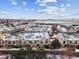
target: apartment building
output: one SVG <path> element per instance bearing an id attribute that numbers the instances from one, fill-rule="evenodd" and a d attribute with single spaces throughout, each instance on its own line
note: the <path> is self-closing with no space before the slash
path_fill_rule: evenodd
<path id="1" fill-rule="evenodd" d="M 7 46 L 9 48 L 13 48 L 17 47 L 26 46 L 27 44 L 32 45 L 38 45 L 39 44 L 41 46 L 45 45 L 49 45 L 50 44 L 51 46 L 51 43 L 54 39 L 58 39 L 60 42 L 61 43 L 62 41 L 63 45 L 68 45 L 66 44 L 73 45 L 79 45 L 78 42 L 79 42 L 78 38 L 79 39 L 78 31 L 77 33 L 79 27 L 75 25 L 74 26 L 70 26 L 62 24 L 50 24 L 46 23 L 48 24 L 40 23 L 36 23 L 30 22 L 26 24 L 22 24 L 24 22 L 18 21 L 20 22 L 16 22 L 13 24 L 17 23 L 15 24 L 21 23 L 21 24 L 19 25 L 10 26 L 12 24 L 9 24 L 9 26 L 6 26 L 6 24 L 1 23 L 0 26 L 0 30 L 1 28 L 0 33 L 0 47 L 3 47 Z M 58 32 L 58 34 L 55 34 L 55 32 Z M 72 34 L 73 32 L 73 36 Z"/>

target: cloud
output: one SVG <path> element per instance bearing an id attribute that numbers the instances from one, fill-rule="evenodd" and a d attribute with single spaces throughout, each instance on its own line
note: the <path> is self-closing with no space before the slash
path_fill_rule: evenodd
<path id="1" fill-rule="evenodd" d="M 25 11 L 28 11 L 29 9 L 30 8 L 25 8 Z"/>
<path id="2" fill-rule="evenodd" d="M 37 10 L 37 12 L 45 14 L 55 14 L 58 9 L 57 7 L 51 6 L 53 7 L 48 7 L 45 9 Z"/>
<path id="3" fill-rule="evenodd" d="M 56 3 L 58 1 L 56 0 L 36 0 L 37 3 L 47 3 L 52 2 Z"/>
<path id="4" fill-rule="evenodd" d="M 69 3 L 67 3 L 67 7 L 70 7 L 72 5 Z"/>
<path id="5" fill-rule="evenodd" d="M 24 5 L 28 4 L 24 1 L 22 1 L 23 5 Z"/>
<path id="6" fill-rule="evenodd" d="M 7 11 L 1 11 L 0 14 L 5 15 L 9 15 L 11 13 Z"/>
<path id="7" fill-rule="evenodd" d="M 9 0 L 12 1 L 17 1 L 15 0 Z"/>
<path id="8" fill-rule="evenodd" d="M 61 4 L 60 7 L 64 7 L 64 4 Z"/>
<path id="9" fill-rule="evenodd" d="M 0 18 L 8 18 L 13 17 L 13 13 L 12 13 L 8 11 L 0 11 Z"/>
<path id="10" fill-rule="evenodd" d="M 64 7 L 70 7 L 72 5 L 69 3 L 65 4 L 67 5 L 62 4 L 59 6 L 63 8 Z"/>
<path id="11" fill-rule="evenodd" d="M 8 0 L 11 1 L 13 5 L 17 5 L 16 0 Z"/>
<path id="12" fill-rule="evenodd" d="M 73 15 L 79 15 L 79 11 L 77 11 L 72 14 Z"/>
<path id="13" fill-rule="evenodd" d="M 17 10 L 22 10 L 22 7 L 12 7 Z"/>
<path id="14" fill-rule="evenodd" d="M 36 11 L 42 14 L 45 14 L 48 15 L 46 14 L 51 15 L 66 15 L 62 13 L 65 13 L 63 12 L 67 10 L 67 9 L 64 5 L 63 3 L 62 6 L 62 7 L 50 6 L 46 7 L 48 8 L 38 10 Z"/>
<path id="15" fill-rule="evenodd" d="M 40 3 L 39 6 L 46 6 L 46 4 Z"/>
<path id="16" fill-rule="evenodd" d="M 32 8 L 31 10 L 34 11 L 36 9 Z"/>
<path id="17" fill-rule="evenodd" d="M 46 6 L 47 6 L 47 3 L 52 3 L 50 2 L 57 3 L 57 0 L 36 0 L 35 4 L 37 4 L 38 2 L 39 6 L 43 6 L 41 7 Z"/>
<path id="18" fill-rule="evenodd" d="M 67 5 L 61 4 L 59 9 L 60 11 L 64 11 L 68 8 L 66 7 L 69 7 L 72 5 L 70 3 L 65 4 Z"/>
<path id="19" fill-rule="evenodd" d="M 29 9 L 31 8 L 26 8 L 23 10 L 28 11 L 35 11 L 35 9 L 33 8 Z"/>
<path id="20" fill-rule="evenodd" d="M 0 11 L 0 18 L 6 19 L 10 19 L 11 17 L 11 19 L 15 18 L 16 14 L 8 11 Z"/>
<path id="21" fill-rule="evenodd" d="M 13 6 L 14 5 L 16 5 L 18 4 L 14 1 L 12 1 Z"/>
<path id="22" fill-rule="evenodd" d="M 61 10 L 59 11 L 65 11 L 67 9 L 64 7 L 59 9 Z"/>

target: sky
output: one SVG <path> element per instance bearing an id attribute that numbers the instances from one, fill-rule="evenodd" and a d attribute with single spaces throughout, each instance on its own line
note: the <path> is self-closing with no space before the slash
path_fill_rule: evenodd
<path id="1" fill-rule="evenodd" d="M 70 18 L 78 18 L 79 16 L 79 0 L 0 0 L 0 18 L 4 19 L 2 18 L 7 19 L 5 18 L 12 19 L 16 19 L 20 18 L 27 19 L 55 19 Z"/>

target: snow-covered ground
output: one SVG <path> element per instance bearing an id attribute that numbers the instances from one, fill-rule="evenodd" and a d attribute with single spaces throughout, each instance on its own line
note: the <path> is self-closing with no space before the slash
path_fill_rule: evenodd
<path id="1" fill-rule="evenodd" d="M 79 59 L 79 57 L 71 57 L 64 55 L 54 55 L 48 54 L 47 57 L 49 59 L 70 59 L 68 58 L 73 59 Z"/>
<path id="2" fill-rule="evenodd" d="M 10 55 L 0 55 L 0 59 L 10 59 Z"/>
<path id="3" fill-rule="evenodd" d="M 69 56 L 63 55 L 49 55 L 48 54 L 47 59 L 69 59 Z M 10 55 L 0 55 L 0 59 L 10 59 Z M 79 59 L 79 57 L 70 57 L 70 59 Z"/>

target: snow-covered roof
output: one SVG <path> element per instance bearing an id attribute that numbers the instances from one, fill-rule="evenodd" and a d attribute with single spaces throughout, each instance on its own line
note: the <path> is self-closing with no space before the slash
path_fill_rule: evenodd
<path id="1" fill-rule="evenodd" d="M 79 40 L 79 33 L 62 33 L 63 37 L 67 40 Z"/>
<path id="2" fill-rule="evenodd" d="M 18 35 L 20 39 L 29 40 L 38 40 L 45 39 L 49 39 L 49 34 L 47 33 L 23 33 L 25 34 L 20 34 Z"/>
<path id="3" fill-rule="evenodd" d="M 5 33 L 3 36 L 3 40 L 16 40 L 17 39 L 16 36 L 12 35 L 9 33 Z"/>

